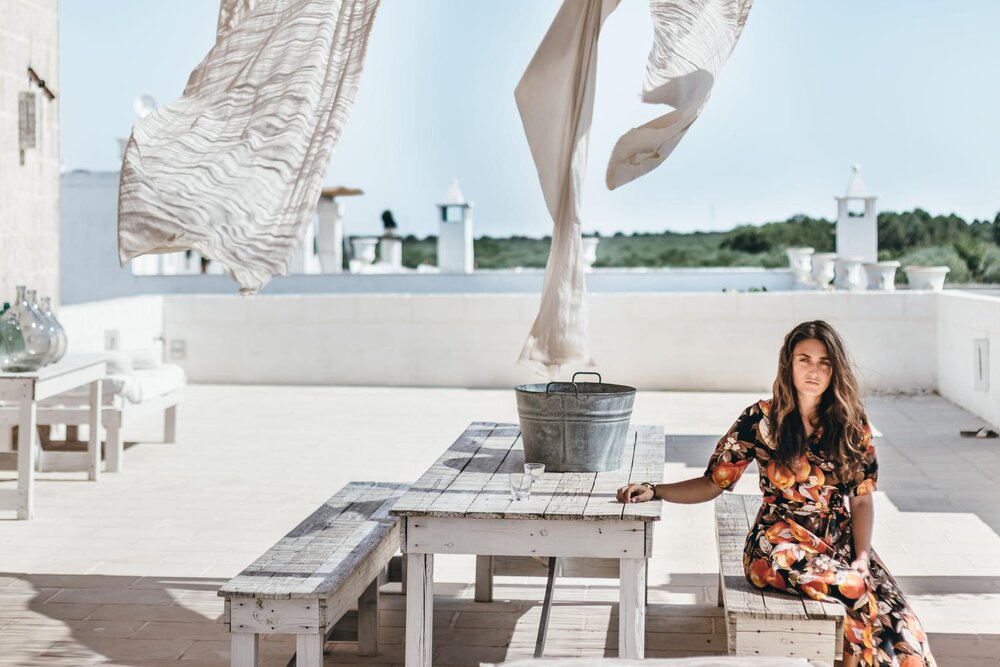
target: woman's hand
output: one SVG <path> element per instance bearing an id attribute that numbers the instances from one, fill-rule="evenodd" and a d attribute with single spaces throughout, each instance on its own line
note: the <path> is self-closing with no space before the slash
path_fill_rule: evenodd
<path id="1" fill-rule="evenodd" d="M 866 580 L 871 576 L 870 569 L 869 559 L 867 556 L 860 558 L 854 560 L 851 564 L 851 568 L 858 571 Z"/>
<path id="2" fill-rule="evenodd" d="M 654 497 L 654 493 L 649 487 L 642 484 L 631 484 L 617 489 L 617 501 L 621 503 L 634 503 L 651 501 Z"/>

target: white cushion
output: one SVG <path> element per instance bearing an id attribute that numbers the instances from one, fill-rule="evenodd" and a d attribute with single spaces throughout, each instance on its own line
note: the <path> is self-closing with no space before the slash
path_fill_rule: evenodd
<path id="1" fill-rule="evenodd" d="M 108 375 L 102 380 L 103 405 L 122 405 L 123 399 L 135 404 L 161 396 L 186 386 L 186 374 L 179 366 L 171 364 L 163 364 L 158 368 L 134 370 L 127 374 Z M 85 405 L 89 396 L 89 389 L 84 386 L 40 402 L 41 407 Z"/>

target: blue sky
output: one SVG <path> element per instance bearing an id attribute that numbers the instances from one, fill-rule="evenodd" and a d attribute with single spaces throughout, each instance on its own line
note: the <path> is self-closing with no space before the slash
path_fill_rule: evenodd
<path id="1" fill-rule="evenodd" d="M 924 1 L 842 0 L 835 2 L 759 0 L 701 118 L 666 163 L 641 179 L 609 193 L 602 183 L 610 148 L 621 133 L 667 110 L 638 102 L 651 33 L 646 1 L 625 0 L 607 22 L 601 43 L 597 93 L 583 210 L 585 232 L 724 230 L 743 223 L 758 224 L 800 213 L 833 218 L 835 197 L 846 189 L 852 164 L 860 163 L 866 184 L 883 211 L 922 207 L 932 212 L 991 219 L 1000 209 L 1000 52 L 995 44 L 1000 2 L 989 0 Z M 558 0 L 382 0 L 357 101 L 331 163 L 326 183 L 362 187 L 367 194 L 347 201 L 346 233 L 367 234 L 380 229 L 380 211 L 391 207 L 404 234 L 436 233 L 436 205 L 455 177 L 474 208 L 476 235 L 545 235 L 551 227 L 513 99 L 513 90 L 558 7 Z M 189 74 L 213 44 L 218 3 L 213 0 L 60 0 L 60 94 L 62 159 L 67 169 L 117 170 L 117 137 L 126 137 L 135 119 L 132 98 L 149 92 L 162 106 L 179 96 Z"/>

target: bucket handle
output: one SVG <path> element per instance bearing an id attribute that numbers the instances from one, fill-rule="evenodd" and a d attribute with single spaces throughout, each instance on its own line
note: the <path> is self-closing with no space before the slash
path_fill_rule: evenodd
<path id="1" fill-rule="evenodd" d="M 557 384 L 561 384 L 560 382 L 555 381 L 549 382 L 546 386 L 546 395 L 547 399 L 550 395 L 551 386 Z M 573 385 L 576 393 L 576 397 L 579 401 L 582 398 L 579 392 L 579 386 L 574 382 L 569 383 Z"/>
<path id="2" fill-rule="evenodd" d="M 576 377 L 581 374 L 588 375 L 596 375 L 598 379 L 598 384 L 603 384 L 602 378 L 599 372 L 590 372 L 582 371 L 574 373 L 572 377 L 571 382 L 575 383 Z"/>

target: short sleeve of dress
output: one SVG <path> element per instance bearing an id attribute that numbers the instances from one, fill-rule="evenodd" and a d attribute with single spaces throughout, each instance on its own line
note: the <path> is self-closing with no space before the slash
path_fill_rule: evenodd
<path id="1" fill-rule="evenodd" d="M 754 460 L 757 444 L 756 425 L 762 416 L 758 404 L 754 404 L 744 411 L 719 441 L 710 459 L 704 475 L 723 490 L 731 490 L 733 485 L 739 480 L 747 466 Z"/>
<path id="2" fill-rule="evenodd" d="M 850 487 L 850 496 L 856 496 L 868 495 L 876 490 L 878 473 L 878 462 L 873 440 L 872 431 L 870 425 L 866 422 L 863 427 L 862 445 L 864 448 L 864 455 L 861 472 L 860 480 L 855 484 Z"/>

